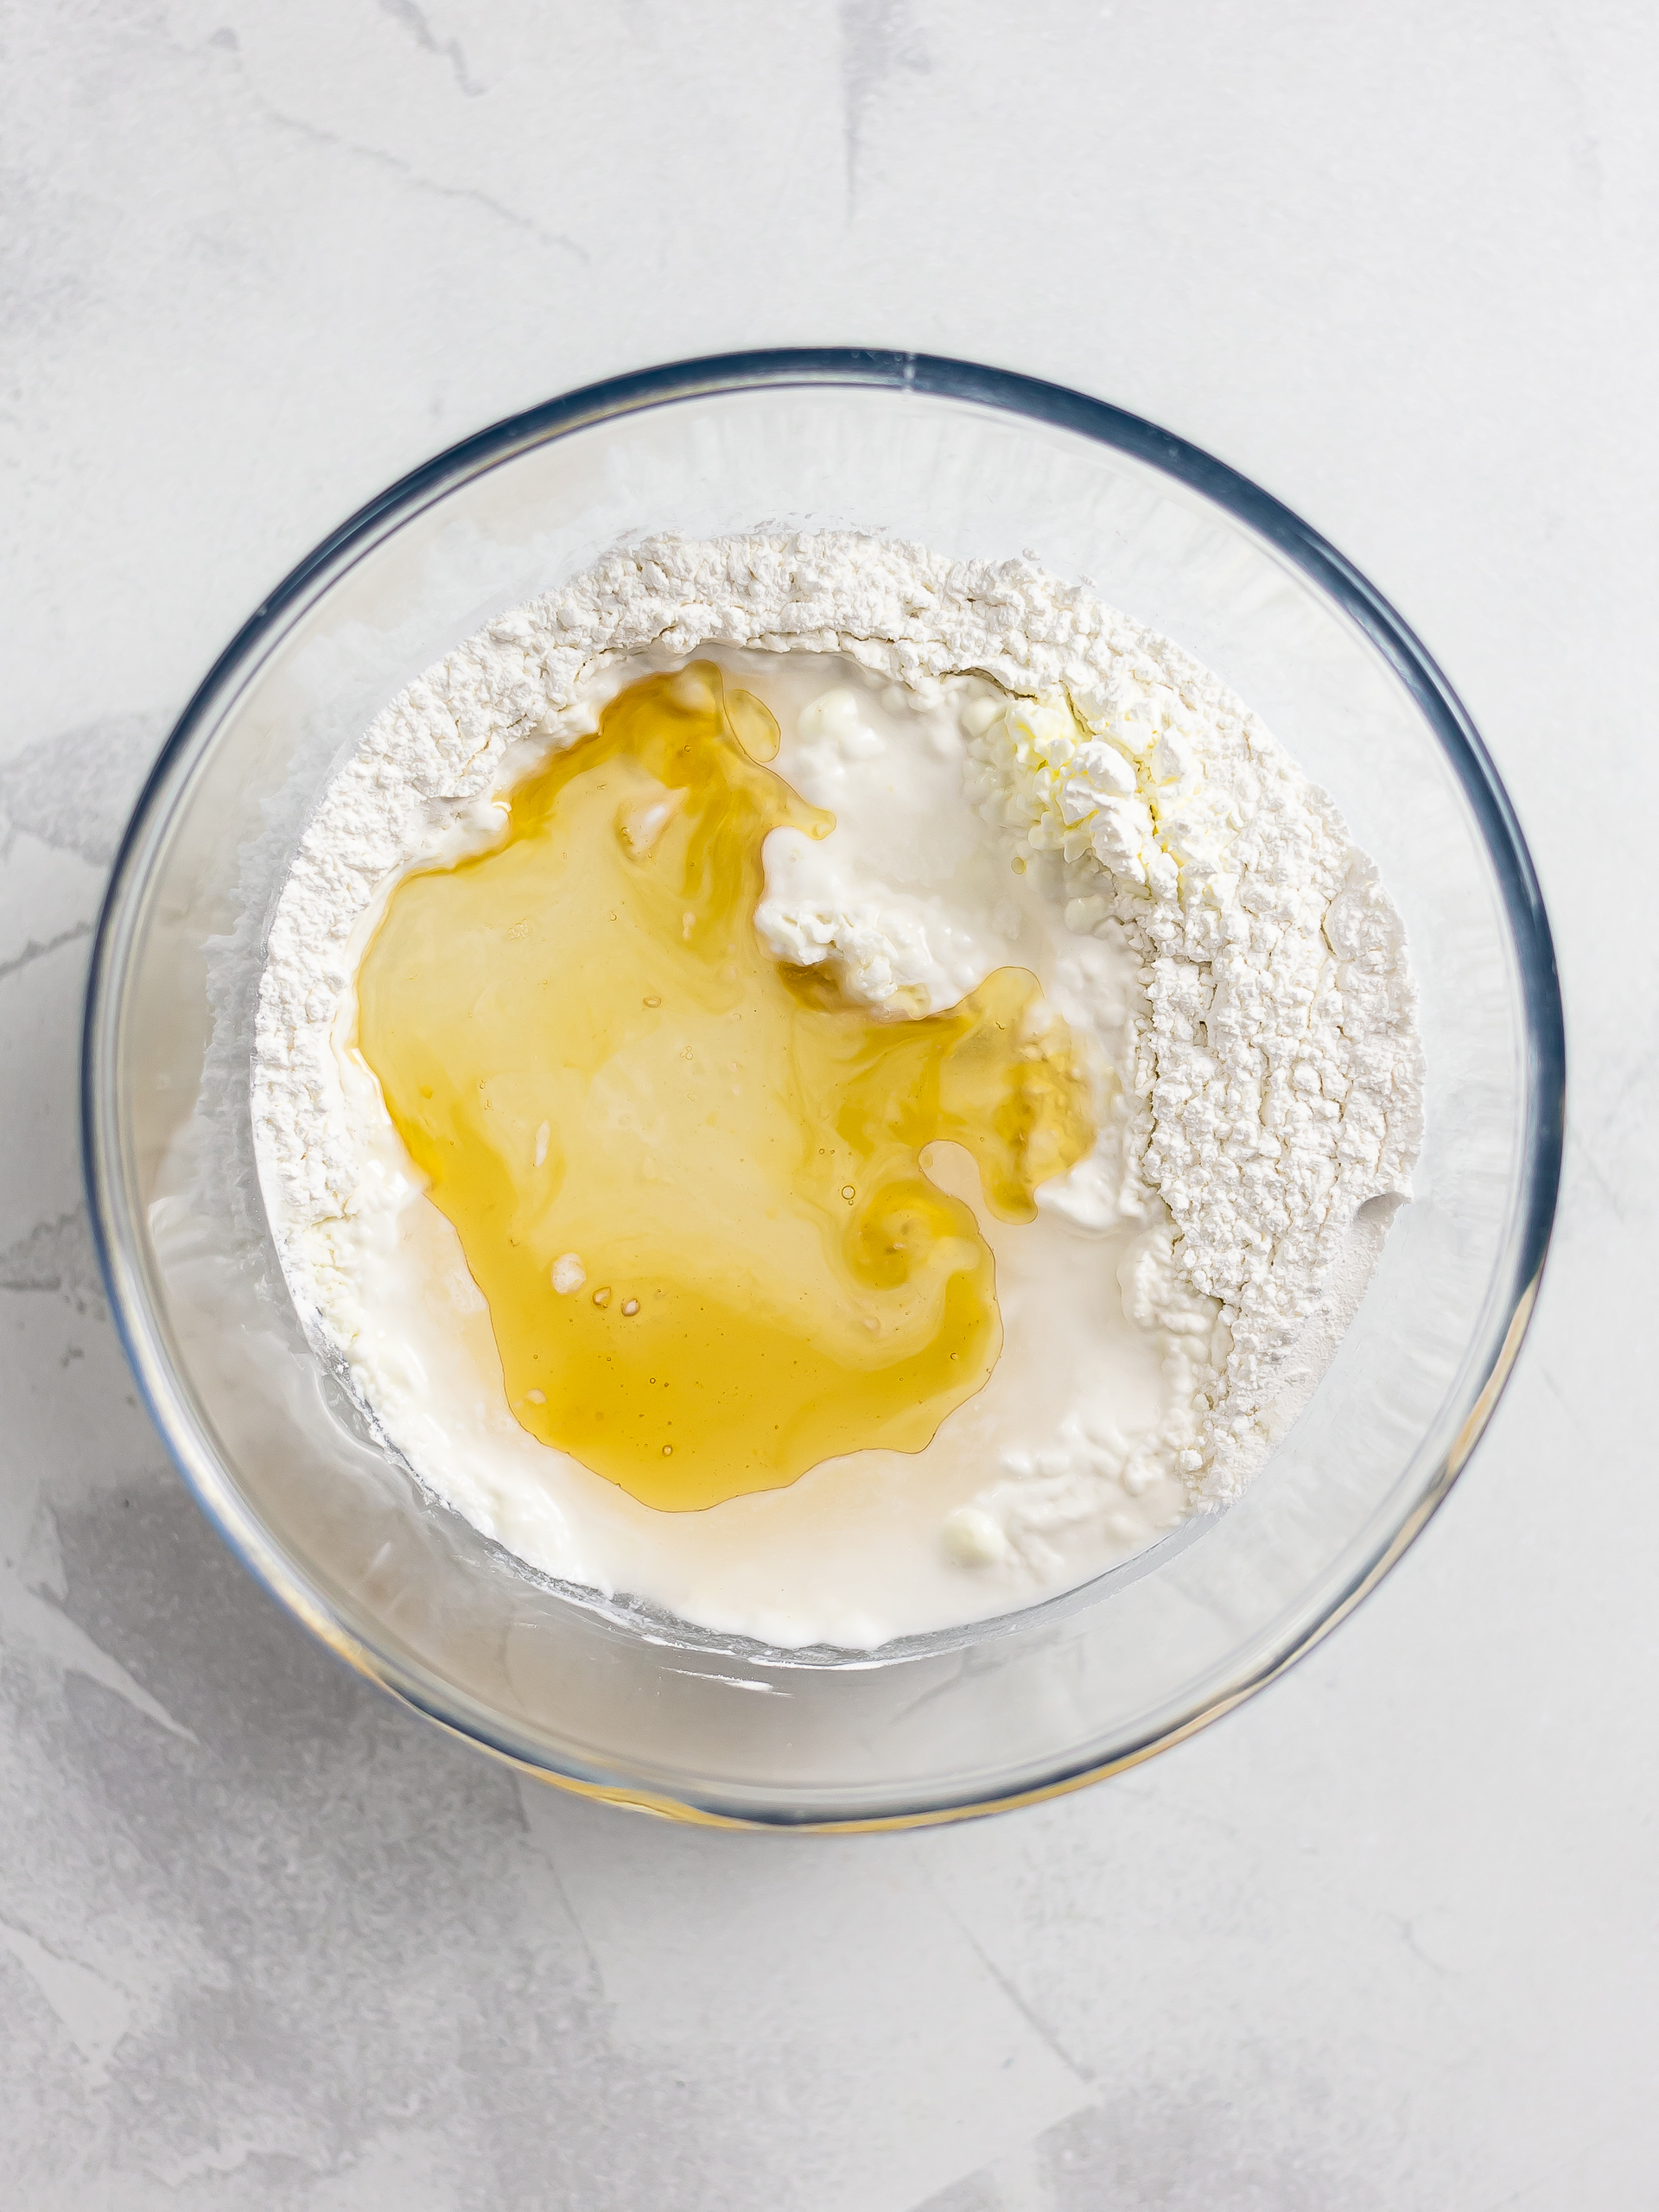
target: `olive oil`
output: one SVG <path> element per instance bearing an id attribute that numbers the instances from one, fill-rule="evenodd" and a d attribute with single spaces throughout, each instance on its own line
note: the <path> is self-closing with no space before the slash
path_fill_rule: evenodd
<path id="1" fill-rule="evenodd" d="M 826 836 L 834 817 L 805 804 L 771 767 L 779 731 L 766 708 L 705 662 L 634 683 L 603 711 L 599 727 L 514 789 L 503 841 L 486 853 L 407 877 L 395 890 L 359 975 L 358 1047 L 488 1305 L 510 1405 L 523 1427 L 656 1509 L 691 1510 L 789 1482 L 826 1457 L 873 1446 L 919 1452 L 952 1409 L 983 1385 L 1001 1346 L 992 1260 L 969 1208 L 929 1180 L 919 1154 L 940 1138 L 968 1147 L 990 1210 L 1011 1222 L 1033 1217 L 1035 1188 L 1090 1148 L 1087 1085 L 1065 1027 L 1045 1008 L 1034 976 L 1005 967 L 947 1013 L 886 1021 L 845 1002 L 820 972 L 781 967 L 756 937 L 764 837 L 778 826 Z"/>

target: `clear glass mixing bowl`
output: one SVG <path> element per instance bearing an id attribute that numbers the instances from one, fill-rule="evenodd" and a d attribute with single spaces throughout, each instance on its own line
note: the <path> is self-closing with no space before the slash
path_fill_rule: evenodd
<path id="1" fill-rule="evenodd" d="M 141 801 L 118 863 L 92 963 L 83 1064 L 87 1182 L 113 1309 L 152 1414 L 203 1509 L 250 1570 L 345 1660 L 429 1716 L 552 1781 L 684 1818 L 823 1827 L 898 1825 L 1013 1804 L 1107 1773 L 1179 1738 L 1267 1681 L 1357 1602 L 1424 1525 L 1476 1442 L 1514 1359 L 1535 1297 L 1553 1212 L 1561 1142 L 1563 1041 L 1552 949 L 1535 877 L 1504 795 L 1467 716 L 1419 644 L 1363 578 L 1286 510 L 1223 466 L 1140 419 L 1052 385 L 925 357 L 837 351 L 740 356 L 654 371 L 573 394 L 466 442 L 386 493 L 315 552 L 245 626 L 185 712 Z M 1429 1125 L 1416 1186 L 1342 1349 L 1306 1411 L 1243 1499 L 1083 1590 L 993 1624 L 867 1654 L 781 1653 L 690 1630 L 540 1580 L 413 1484 L 305 1343 L 287 1296 L 253 1176 L 248 1093 L 251 1020 L 265 929 L 296 842 L 329 774 L 392 694 L 488 619 L 571 575 L 618 541 L 666 530 L 699 537 L 759 527 L 874 530 L 969 557 L 1030 554 L 1185 645 L 1238 690 L 1338 802 L 1406 915 L 1421 977 Z"/>

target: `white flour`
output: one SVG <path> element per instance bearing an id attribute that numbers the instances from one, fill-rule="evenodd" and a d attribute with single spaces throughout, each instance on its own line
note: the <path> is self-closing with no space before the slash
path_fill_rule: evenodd
<path id="1" fill-rule="evenodd" d="M 1193 1503 L 1230 1498 L 1263 1456 L 1316 1340 L 1352 1296 L 1320 1303 L 1362 1205 L 1404 1195 L 1421 1127 L 1421 1063 L 1400 921 L 1337 814 L 1238 700 L 1179 649 L 1028 563 L 955 563 L 917 547 L 844 535 L 648 543 L 489 626 L 414 683 L 379 716 L 321 803 L 277 908 L 261 995 L 252 1102 L 262 1180 L 301 1311 L 347 1350 L 362 1318 L 340 1232 L 369 1208 L 368 1173 L 342 1076 L 340 1026 L 366 935 L 390 884 L 413 863 L 478 840 L 499 818 L 489 801 L 539 754 L 591 727 L 590 702 L 628 655 L 688 656 L 703 648 L 845 655 L 926 702 L 963 672 L 992 679 L 967 714 L 966 794 L 1034 886 L 1051 893 L 1077 945 L 1048 986 L 1066 1018 L 1094 1014 L 1112 957 L 1134 982 L 1117 1008 L 1123 1090 L 1095 1158 L 1042 1196 L 1046 1209 L 1094 1231 L 1138 1230 L 1119 1270 L 1126 1313 L 1165 1344 L 1165 1414 L 1153 1433 L 1126 1440 L 1065 1424 L 1045 1448 L 1002 1453 L 1002 1478 L 948 1517 L 945 1546 L 965 1566 L 1020 1562 L 1052 1580 L 1071 1531 L 1173 1477 Z M 835 876 L 827 861 L 769 849 L 761 931 L 779 956 L 830 960 L 849 992 L 919 1012 L 971 988 L 989 962 L 918 899 Z M 808 732 L 824 762 L 860 744 L 855 715 L 830 701 Z"/>

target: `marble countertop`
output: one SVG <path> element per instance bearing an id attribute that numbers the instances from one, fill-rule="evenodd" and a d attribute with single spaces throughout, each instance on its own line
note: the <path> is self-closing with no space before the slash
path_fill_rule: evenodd
<path id="1" fill-rule="evenodd" d="M 0 787 L 0 2135 L 19 2207 L 735 2212 L 1369 2212 L 1382 2207 L 1645 2209 L 1654 2202 L 1658 1503 L 1643 1335 L 1659 1007 L 1645 931 L 1659 811 L 1652 728 L 1656 16 L 1622 0 L 1119 4 L 614 0 L 146 0 L 3 7 L 4 702 Z M 1065 1802 L 957 1830 L 833 1841 L 696 1833 L 601 1810 L 514 1778 L 348 1676 L 241 1575 L 189 1502 L 140 1410 L 99 1296 L 80 1196 L 73 1102 L 79 991 L 106 864 L 138 779 L 198 677 L 263 593 L 348 511 L 435 449 L 509 411 L 609 372 L 741 345 L 892 344 L 988 359 L 1095 391 L 1179 429 L 1279 493 L 1354 557 L 1419 628 L 1471 705 L 1519 807 L 1551 904 L 1567 996 L 1573 1096 L 1563 1206 L 1541 1313 L 1486 1444 L 1426 1537 L 1357 1618 L 1270 1692 L 1179 1751 Z"/>

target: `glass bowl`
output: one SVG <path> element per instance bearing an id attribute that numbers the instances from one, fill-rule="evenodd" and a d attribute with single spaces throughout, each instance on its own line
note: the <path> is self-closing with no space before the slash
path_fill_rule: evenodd
<path id="1" fill-rule="evenodd" d="M 1504 794 L 1467 715 L 1420 645 L 1366 582 L 1292 514 L 1226 467 L 1144 421 L 1062 389 L 965 363 L 838 349 L 741 355 L 651 371 L 574 393 L 471 438 L 389 490 L 308 556 L 237 636 L 180 720 L 140 803 L 118 861 L 92 964 L 83 1071 L 87 1185 L 113 1311 L 150 1411 L 201 1507 L 247 1567 L 343 1659 L 414 1707 L 535 1774 L 596 1796 L 696 1821 L 849 1828 L 901 1825 L 1013 1805 L 1109 1773 L 1185 1735 L 1269 1680 L 1353 1606 L 1425 1525 L 1478 1439 L 1515 1357 L 1535 1294 L 1555 1199 L 1562 1131 L 1563 1029 L 1550 938 L 1532 868 Z M 1187 647 L 1239 691 L 1342 808 L 1406 917 L 1421 988 L 1429 1119 L 1415 1189 L 1333 1365 L 1246 1496 L 1079 1591 L 991 1622 L 866 1653 L 785 1652 L 713 1636 L 540 1579 L 418 1488 L 305 1341 L 286 1293 L 254 1175 L 249 1101 L 251 1029 L 265 931 L 296 842 L 329 776 L 391 696 L 487 620 L 570 576 L 617 542 L 666 530 L 701 537 L 760 527 L 872 530 L 966 557 L 1029 554 Z"/>

